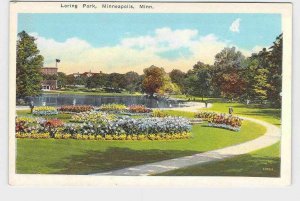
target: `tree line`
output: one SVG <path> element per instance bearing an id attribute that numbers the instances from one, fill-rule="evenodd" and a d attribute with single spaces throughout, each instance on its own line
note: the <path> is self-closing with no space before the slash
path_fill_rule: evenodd
<path id="1" fill-rule="evenodd" d="M 56 75 L 41 75 L 41 68 L 43 65 L 43 56 L 41 56 L 35 42 L 35 38 L 23 31 L 18 34 L 17 49 L 17 97 L 32 96 L 40 94 L 41 90 L 40 82 L 44 79 L 57 79 L 59 88 L 75 85 L 83 85 L 88 88 L 102 88 L 116 92 L 124 91 L 125 90 L 132 93 L 137 92 L 146 93 L 152 96 L 156 93 L 161 95 L 168 94 L 181 94 L 204 97 L 222 97 L 231 100 L 242 101 L 249 100 L 262 103 L 267 102 L 279 107 L 281 105 L 282 61 L 282 48 L 283 42 L 281 33 L 276 39 L 271 47 L 265 48 L 249 57 L 246 57 L 234 47 L 227 47 L 215 55 L 215 60 L 213 66 L 199 61 L 189 70 L 186 73 L 178 69 L 174 69 L 167 73 L 162 67 L 158 67 L 153 65 L 144 69 L 142 75 L 132 71 L 123 74 L 119 73 L 98 73 L 91 76 L 78 76 L 70 75 L 60 72 Z"/>

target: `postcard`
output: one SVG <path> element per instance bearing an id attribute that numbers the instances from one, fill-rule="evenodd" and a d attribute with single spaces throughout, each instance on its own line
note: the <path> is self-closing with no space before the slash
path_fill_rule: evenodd
<path id="1" fill-rule="evenodd" d="M 291 83 L 292 61 L 292 3 L 232 3 L 168 2 L 73 2 L 69 1 L 43 2 L 10 2 L 9 131 L 9 181 L 10 185 L 35 186 L 150 186 L 173 187 L 284 186 L 291 184 Z"/>

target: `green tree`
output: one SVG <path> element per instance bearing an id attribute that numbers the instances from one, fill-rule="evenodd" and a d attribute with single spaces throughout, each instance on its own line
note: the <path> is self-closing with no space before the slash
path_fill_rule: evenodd
<path id="1" fill-rule="evenodd" d="M 164 93 L 171 94 L 180 94 L 180 88 L 177 84 L 172 82 L 170 77 L 167 73 L 166 75 L 165 73 L 163 81 L 163 85 L 159 88 L 158 93 L 162 95 L 166 94 Z"/>
<path id="2" fill-rule="evenodd" d="M 184 87 L 185 83 L 186 73 L 185 73 L 178 69 L 173 69 L 169 74 L 170 77 L 172 82 L 176 84 L 180 89 L 181 92 L 184 93 L 185 93 Z"/>
<path id="3" fill-rule="evenodd" d="M 75 85 L 75 78 L 73 74 L 69 74 L 71 75 L 67 75 L 66 81 L 66 85 Z"/>
<path id="4" fill-rule="evenodd" d="M 151 96 L 153 96 L 154 93 L 158 93 L 161 88 L 164 84 L 165 74 L 166 74 L 163 68 L 155 67 L 157 66 L 152 65 L 151 67 L 147 68 L 144 69 L 144 75 L 145 75 L 142 83 L 143 89 L 145 92 Z"/>
<path id="5" fill-rule="evenodd" d="M 138 73 L 131 71 L 126 73 L 125 73 L 124 77 L 124 81 L 125 89 L 130 92 L 132 93 L 135 92 L 141 91 L 141 86 L 140 88 L 141 81 L 141 77 Z"/>
<path id="6" fill-rule="evenodd" d="M 281 106 L 281 102 L 282 80 L 282 56 L 283 40 L 283 36 L 284 35 L 280 34 L 273 43 L 273 46 L 270 47 L 269 62 L 269 71 L 268 82 L 270 85 L 270 90 L 268 90 L 268 97 L 269 101 L 273 103 L 274 106 L 279 107 Z"/>
<path id="7" fill-rule="evenodd" d="M 215 89 L 220 89 L 221 95 L 226 98 L 232 99 L 236 99 L 241 97 L 245 92 L 245 81 L 242 75 L 243 69 L 246 68 L 245 62 L 245 58 L 240 51 L 236 51 L 235 47 L 230 48 L 224 48 L 220 53 L 216 54 L 215 59 L 213 71 L 212 82 Z"/>
<path id="8" fill-rule="evenodd" d="M 198 63 L 193 66 L 193 70 L 189 71 L 188 74 L 188 78 L 187 76 L 185 83 L 186 81 L 187 90 L 188 94 L 202 97 L 202 101 L 204 98 L 204 96 L 209 96 L 211 92 L 211 66 L 210 66 L 199 61 Z"/>
<path id="9" fill-rule="evenodd" d="M 18 33 L 17 46 L 17 50 L 16 73 L 16 97 L 21 98 L 28 96 L 33 96 L 41 94 L 41 83 L 42 79 L 41 69 L 43 65 L 43 56 L 39 54 L 40 52 L 35 42 L 36 39 L 28 34 L 24 31 Z"/>
<path id="10" fill-rule="evenodd" d="M 65 87 L 67 83 L 67 75 L 66 74 L 62 72 L 58 72 L 57 75 L 57 84 L 59 88 Z"/>

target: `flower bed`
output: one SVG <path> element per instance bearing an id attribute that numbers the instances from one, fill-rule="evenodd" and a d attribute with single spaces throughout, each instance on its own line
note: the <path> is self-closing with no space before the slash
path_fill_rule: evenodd
<path id="1" fill-rule="evenodd" d="M 181 139 L 190 137 L 191 125 L 188 119 L 180 117 L 169 117 L 161 118 L 155 117 L 135 119 L 127 116 L 117 117 L 115 115 L 99 112 L 91 111 L 93 112 L 86 112 L 77 114 L 73 116 L 73 119 L 80 123 L 65 123 L 58 119 L 52 119 L 48 120 L 41 118 L 28 118 L 28 119 L 20 117 L 16 119 L 16 137 L 21 138 L 49 138 L 43 134 L 48 133 L 50 138 L 63 139 L 89 139 L 94 140 L 98 139 L 111 140 L 139 140 L 146 139 L 150 140 L 169 139 Z"/>
<path id="2" fill-rule="evenodd" d="M 217 116 L 218 116 L 218 113 L 212 112 L 199 112 L 195 114 L 195 118 L 199 118 L 205 121 L 208 121 L 212 119 Z"/>
<path id="3" fill-rule="evenodd" d="M 151 114 L 152 117 L 165 117 L 170 116 L 168 114 L 163 111 L 158 109 L 154 109 Z"/>
<path id="4" fill-rule="evenodd" d="M 90 111 L 94 109 L 93 106 L 89 105 L 63 105 L 65 106 L 61 106 L 58 110 L 61 112 L 67 112 L 67 113 L 69 112 L 74 113 L 85 112 Z"/>
<path id="5" fill-rule="evenodd" d="M 151 112 L 151 109 L 146 107 L 143 105 L 131 105 L 128 107 L 128 111 L 132 113 L 147 113 Z"/>
<path id="6" fill-rule="evenodd" d="M 188 132 L 191 130 L 191 126 L 189 120 L 181 117 L 176 117 L 154 118 L 155 117 L 147 118 L 143 118 L 137 119 L 131 118 L 127 116 L 116 118 L 104 113 L 99 112 L 94 115 L 101 117 L 94 121 L 85 121 L 81 124 L 65 124 L 64 131 L 65 133 L 78 134 L 88 134 L 95 135 L 99 134 L 103 135 L 110 134 L 145 134 L 168 133 L 175 133 Z M 87 114 L 86 119 L 90 118 Z"/>
<path id="7" fill-rule="evenodd" d="M 112 114 L 108 114 L 103 112 L 91 111 L 89 112 L 84 112 L 76 114 L 75 114 L 71 117 L 71 121 L 74 122 L 81 123 L 85 122 L 98 123 L 103 123 L 116 119 L 116 116 Z"/>
<path id="8" fill-rule="evenodd" d="M 18 136 L 24 136 L 20 138 L 25 138 L 26 136 L 37 135 L 45 133 L 49 133 L 50 137 L 54 137 L 54 134 L 64 127 L 64 122 L 59 119 L 51 119 L 47 120 L 43 118 L 34 118 L 22 117 L 18 117 L 17 119 L 16 117 L 15 128 L 16 134 L 18 134 Z"/>
<path id="9" fill-rule="evenodd" d="M 34 107 L 33 112 L 34 115 L 46 116 L 47 115 L 57 115 L 58 113 L 57 109 L 55 107 L 45 106 L 40 106 L 38 107 Z"/>
<path id="10" fill-rule="evenodd" d="M 25 138 L 40 139 L 46 139 L 50 138 L 50 133 L 34 133 L 36 132 L 29 133 L 25 133 L 17 132 L 16 135 L 17 138 Z"/>
<path id="11" fill-rule="evenodd" d="M 200 118 L 203 120 L 208 121 L 208 126 L 220 128 L 223 128 L 235 131 L 239 131 L 242 125 L 242 119 L 236 116 L 225 114 L 220 114 L 212 112 L 200 112 L 195 115 L 196 118 Z"/>
<path id="12" fill-rule="evenodd" d="M 126 111 L 127 107 L 123 104 L 104 104 L 99 107 L 99 108 L 101 111 L 112 112 L 121 112 Z"/>
<path id="13" fill-rule="evenodd" d="M 104 136 L 100 135 L 96 135 L 78 134 L 75 135 L 62 133 L 57 133 L 54 138 L 57 139 L 68 139 L 87 140 L 104 140 L 108 141 L 113 140 L 166 140 L 183 139 L 187 139 L 192 137 L 191 133 L 187 132 L 183 132 L 185 133 L 167 134 L 163 133 L 159 134 L 148 134 L 150 135 L 142 134 L 131 134 L 133 135 L 124 134 L 116 135 L 108 134 Z"/>

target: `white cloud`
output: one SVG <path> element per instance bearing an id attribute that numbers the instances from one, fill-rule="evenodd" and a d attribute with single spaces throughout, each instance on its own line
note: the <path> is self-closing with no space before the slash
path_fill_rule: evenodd
<path id="1" fill-rule="evenodd" d="M 175 30 L 174 31 L 169 28 L 165 27 L 165 28 L 156 29 L 155 32 L 154 36 L 147 35 L 147 36 L 134 37 L 126 38 L 121 41 L 121 45 L 130 48 L 152 49 L 154 51 L 159 52 L 163 51 L 172 50 L 184 47 L 189 47 L 194 38 L 198 35 L 198 31 L 189 29 Z"/>
<path id="2" fill-rule="evenodd" d="M 62 60 L 59 64 L 59 71 L 68 73 L 90 71 L 97 72 L 101 71 L 109 73 L 114 72 L 119 72 L 123 73 L 132 70 L 142 74 L 143 69 L 152 65 L 164 67 L 167 72 L 175 68 L 185 71 L 191 68 L 198 60 L 209 64 L 213 64 L 215 55 L 225 47 L 232 45 L 227 42 L 219 40 L 215 35 L 211 34 L 204 36 L 200 36 L 197 30 L 186 29 L 178 30 L 173 30 L 169 28 L 156 29 L 153 35 L 149 35 L 134 37 L 126 37 L 118 44 L 114 46 L 98 47 L 94 47 L 84 40 L 77 38 L 70 38 L 63 42 L 59 42 L 49 38 L 42 37 L 35 33 L 30 33 L 37 38 L 37 45 L 45 59 L 45 66 L 54 66 L 56 57 Z M 160 56 L 160 53 L 171 51 L 180 51 L 181 48 L 186 48 L 191 53 L 188 55 L 182 55 L 173 59 L 170 59 Z"/>
<path id="3" fill-rule="evenodd" d="M 233 21 L 229 29 L 230 29 L 231 32 L 239 32 L 240 30 L 239 29 L 241 20 L 242 19 L 238 18 L 237 19 Z"/>

